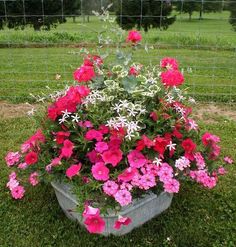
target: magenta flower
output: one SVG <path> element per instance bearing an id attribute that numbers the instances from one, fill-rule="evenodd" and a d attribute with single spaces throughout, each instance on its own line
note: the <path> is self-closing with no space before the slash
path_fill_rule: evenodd
<path id="1" fill-rule="evenodd" d="M 100 141 L 102 141 L 103 137 L 102 133 L 99 131 L 92 129 L 90 131 L 89 129 L 85 135 L 85 139 L 89 141 L 95 140 L 99 142 Z"/>
<path id="2" fill-rule="evenodd" d="M 123 190 L 118 190 L 116 194 L 114 195 L 115 199 L 121 206 L 125 206 L 131 203 L 132 202 L 132 198 L 131 194 L 128 190 L 122 189 Z"/>
<path id="3" fill-rule="evenodd" d="M 175 70 L 178 70 L 178 63 L 176 59 L 170 57 L 166 57 L 162 59 L 160 63 L 161 67 L 163 68 Z"/>
<path id="4" fill-rule="evenodd" d="M 74 145 L 71 141 L 67 140 L 66 139 L 63 143 L 63 146 L 61 150 L 61 157 L 70 158 L 73 152 Z"/>
<path id="5" fill-rule="evenodd" d="M 18 166 L 19 169 L 25 170 L 28 166 L 28 165 L 25 161 L 24 163 L 20 163 Z"/>
<path id="6" fill-rule="evenodd" d="M 117 183 L 113 181 L 109 180 L 108 181 L 104 183 L 103 188 L 104 193 L 105 193 L 110 196 L 112 196 L 118 191 L 118 187 L 119 187 Z"/>
<path id="7" fill-rule="evenodd" d="M 29 152 L 25 157 L 25 163 L 28 163 L 26 164 L 31 165 L 37 163 L 38 159 L 38 154 L 37 153 L 32 151 L 33 152 Z"/>
<path id="8" fill-rule="evenodd" d="M 138 170 L 135 168 L 129 167 L 120 174 L 118 176 L 118 181 L 128 182 L 132 180 L 135 175 L 138 174 Z"/>
<path id="9" fill-rule="evenodd" d="M 11 190 L 11 194 L 14 199 L 19 199 L 23 198 L 25 191 L 24 187 L 19 185 L 15 187 Z"/>
<path id="10" fill-rule="evenodd" d="M 32 186 L 36 186 L 39 182 L 39 176 L 38 172 L 34 172 L 30 174 L 29 181 Z"/>
<path id="11" fill-rule="evenodd" d="M 100 162 L 96 163 L 96 164 L 92 166 L 92 174 L 95 179 L 101 181 L 105 181 L 109 179 L 109 172 L 110 172 L 108 168 L 105 166 L 103 162 Z"/>
<path id="12" fill-rule="evenodd" d="M 167 163 L 163 163 L 160 168 L 160 169 L 157 174 L 158 174 L 160 181 L 165 183 L 166 182 L 172 179 L 173 175 L 173 168 Z"/>
<path id="13" fill-rule="evenodd" d="M 8 167 L 14 166 L 17 162 L 19 162 L 21 155 L 20 156 L 19 152 L 10 152 L 6 155 L 5 160 L 6 162 Z"/>
<path id="14" fill-rule="evenodd" d="M 82 166 L 82 165 L 80 162 L 79 164 L 75 164 L 70 166 L 66 171 L 66 176 L 70 179 L 78 174 Z"/>
<path id="15" fill-rule="evenodd" d="M 90 216 L 85 219 L 84 223 L 86 227 L 87 230 L 91 233 L 102 233 L 104 231 L 105 227 L 105 221 L 98 215 L 93 215 L 95 216 Z"/>
<path id="16" fill-rule="evenodd" d="M 219 167 L 217 171 L 219 175 L 225 175 L 227 172 L 224 167 Z"/>
<path id="17" fill-rule="evenodd" d="M 136 168 L 140 168 L 146 164 L 147 160 L 144 155 L 140 152 L 136 150 L 134 150 L 130 152 L 127 157 L 128 157 L 128 159 L 130 166 Z"/>
<path id="18" fill-rule="evenodd" d="M 107 150 L 108 150 L 108 146 L 106 142 L 97 142 L 95 145 L 95 150 L 100 153 L 102 153 Z"/>
<path id="19" fill-rule="evenodd" d="M 126 37 L 126 42 L 132 42 L 134 44 L 138 43 L 142 40 L 142 36 L 141 36 L 140 32 L 139 32 L 135 30 L 130 30 L 132 31 L 129 31 L 127 39 Z"/>
<path id="20" fill-rule="evenodd" d="M 151 174 L 146 174 L 142 176 L 141 175 L 140 182 L 140 187 L 142 187 L 142 189 L 147 190 L 157 185 L 156 184 L 155 176 Z"/>
<path id="21" fill-rule="evenodd" d="M 91 163 L 93 163 L 102 162 L 102 158 L 101 155 L 94 150 L 92 150 L 92 151 L 86 154 L 86 155 Z"/>
<path id="22" fill-rule="evenodd" d="M 113 167 L 117 166 L 118 164 L 122 159 L 122 154 L 123 154 L 121 150 L 119 149 L 111 149 L 107 151 L 102 154 L 102 158 L 105 163 L 108 164 L 112 164 Z"/>
<path id="23" fill-rule="evenodd" d="M 124 217 L 119 215 L 118 218 L 119 219 L 115 221 L 113 228 L 117 230 L 119 230 L 123 224 L 124 225 L 126 226 L 129 225 L 131 222 L 132 224 L 132 222 L 131 218 L 127 217 Z"/>
<path id="24" fill-rule="evenodd" d="M 77 69 L 74 73 L 74 80 L 78 81 L 79 82 L 86 82 L 90 81 L 94 76 L 95 78 L 95 72 L 93 67 L 91 66 L 82 65 L 81 67 Z"/>

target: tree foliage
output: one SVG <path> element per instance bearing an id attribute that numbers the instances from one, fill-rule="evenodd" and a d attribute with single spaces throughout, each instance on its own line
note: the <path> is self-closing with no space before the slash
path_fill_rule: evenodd
<path id="1" fill-rule="evenodd" d="M 26 25 L 32 26 L 35 30 L 39 30 L 42 28 L 48 31 L 50 28 L 55 26 L 66 21 L 66 19 L 64 15 L 73 14 L 75 13 L 75 10 L 79 8 L 79 0 L 62 0 L 64 1 L 58 0 L 17 0 L 15 1 L 0 1 L 0 29 L 3 29 L 5 25 L 9 28 L 15 28 L 15 29 L 19 28 L 24 29 Z"/>
<path id="2" fill-rule="evenodd" d="M 230 0 L 228 4 L 228 8 L 230 12 L 230 15 L 229 22 L 232 26 L 235 31 L 236 31 L 236 4 L 235 0 Z"/>
<path id="3" fill-rule="evenodd" d="M 173 4 L 176 6 L 176 10 L 179 12 L 184 13 L 188 13 L 189 15 L 189 19 L 191 20 L 192 15 L 194 11 L 199 12 L 199 19 L 201 19 L 203 14 L 203 13 L 216 12 L 220 12 L 222 9 L 222 4 L 220 1 L 210 0 L 178 0 Z"/>
<path id="4" fill-rule="evenodd" d="M 175 16 L 170 16 L 172 10 L 172 6 L 170 1 L 143 0 L 142 1 L 138 0 L 125 0 L 116 5 L 117 9 L 116 13 L 117 17 L 116 19 L 118 24 L 124 29 L 128 30 L 134 27 L 138 29 L 142 28 L 146 31 L 151 28 L 167 29 L 169 25 L 173 24 L 175 20 Z"/>

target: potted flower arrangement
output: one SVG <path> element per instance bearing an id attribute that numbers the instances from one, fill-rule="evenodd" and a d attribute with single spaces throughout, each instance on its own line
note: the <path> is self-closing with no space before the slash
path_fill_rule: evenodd
<path id="1" fill-rule="evenodd" d="M 68 217 L 78 220 L 90 233 L 113 234 L 125 234 L 163 211 L 169 207 L 173 194 L 178 193 L 181 188 L 181 180 L 191 180 L 209 189 L 215 188 L 219 175 L 225 174 L 225 170 L 222 166 L 218 167 L 217 160 L 221 160 L 220 155 L 220 138 L 210 133 L 201 133 L 197 124 L 191 117 L 192 105 L 195 101 L 181 88 L 184 81 L 184 75 L 180 72 L 178 62 L 173 58 L 166 57 L 160 61 L 160 65 L 146 66 L 136 63 L 132 63 L 130 59 L 125 63 L 110 63 L 106 65 L 101 56 L 86 54 L 83 63 L 73 74 L 75 83 L 61 92 L 52 95 L 53 101 L 48 105 L 46 117 L 41 120 L 42 127 L 36 133 L 23 143 L 19 152 L 9 152 L 5 159 L 8 166 L 14 170 L 10 173 L 7 185 L 11 194 L 14 199 L 20 199 L 24 197 L 27 186 L 36 186 L 43 180 L 50 181 L 55 190 L 59 202 Z M 137 31 L 133 30 L 128 33 L 127 41 L 133 50 L 137 49 L 143 36 Z M 225 163 L 232 163 L 231 158 L 225 157 Z"/>

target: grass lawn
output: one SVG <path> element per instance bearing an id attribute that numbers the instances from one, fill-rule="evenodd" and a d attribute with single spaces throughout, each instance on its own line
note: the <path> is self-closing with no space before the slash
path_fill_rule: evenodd
<path id="1" fill-rule="evenodd" d="M 54 89 L 62 88 L 67 83 L 72 80 L 72 74 L 75 69 L 81 65 L 81 57 L 73 53 L 79 51 L 79 48 L 66 48 L 58 47 L 56 48 L 9 48 L 0 49 L 1 54 L 0 67 L 0 100 L 7 100 L 15 103 L 29 101 L 31 98 L 29 93 L 38 94 L 46 90 L 45 87 L 49 86 Z M 230 51 L 217 51 L 178 49 L 156 49 L 152 50 L 148 53 L 142 50 L 137 51 L 134 56 L 135 60 L 144 64 L 159 64 L 160 59 L 166 56 L 176 57 L 180 62 L 185 74 L 186 80 L 185 86 L 190 87 L 189 91 L 198 99 L 209 101 L 218 101 L 231 103 L 236 101 L 236 69 L 235 71 L 236 63 L 235 54 Z M 62 75 L 62 79 L 58 81 L 55 80 L 55 75 L 58 73 Z M 108 62 L 114 58 L 108 58 Z"/>
<path id="2" fill-rule="evenodd" d="M 7 181 L 8 169 L 4 163 L 3 158 L 9 149 L 16 150 L 24 139 L 33 132 L 36 127 L 33 121 L 26 118 L 19 118 L 15 119 L 1 119 L 0 122 L 1 131 L 0 136 L 1 143 L 0 156 L 1 161 L 0 178 L 0 216 L 1 220 L 0 229 L 0 246 L 3 247 L 54 246 L 58 247 L 99 246 L 149 246 L 204 247 L 208 246 L 215 247 L 232 247 L 236 246 L 236 240 L 235 236 L 236 228 L 236 185 L 235 180 L 236 172 L 235 165 L 228 166 L 228 173 L 225 177 L 221 177 L 218 185 L 214 190 L 210 191 L 203 189 L 196 185 L 184 183 L 181 188 L 181 192 L 174 197 L 172 205 L 166 212 L 123 237 L 109 237 L 105 238 L 97 235 L 90 235 L 76 224 L 67 219 L 59 207 L 53 191 L 51 187 L 43 184 L 29 191 L 26 196 L 22 201 L 15 201 L 11 199 L 9 193 L 5 187 Z M 206 125 L 202 123 L 203 131 L 207 129 L 222 137 L 222 141 L 223 153 L 229 155 L 236 159 L 235 145 L 236 139 L 236 122 L 220 116 L 210 115 L 205 115 L 205 119 L 213 119 L 212 123 Z"/>

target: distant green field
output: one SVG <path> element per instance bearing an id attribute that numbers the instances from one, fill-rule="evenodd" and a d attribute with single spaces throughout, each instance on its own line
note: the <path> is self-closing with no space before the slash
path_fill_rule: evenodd
<path id="1" fill-rule="evenodd" d="M 229 16 L 229 12 L 225 11 L 226 12 L 205 14 L 203 20 L 198 20 L 198 13 L 194 13 L 191 22 L 188 18 L 188 15 L 184 14 L 180 15 L 176 14 L 177 18 L 176 22 L 170 26 L 168 30 L 162 31 L 155 29 L 150 30 L 147 34 L 143 33 L 144 41 L 150 43 L 155 43 L 156 45 L 168 47 L 198 48 L 207 49 L 235 49 L 236 45 L 236 34 L 232 29 L 228 21 Z M 101 32 L 103 29 L 102 27 L 104 23 L 100 21 L 95 17 L 90 17 L 90 22 L 86 24 L 86 28 L 82 22 L 82 20 L 79 16 L 73 24 L 72 18 L 68 18 L 66 23 L 60 25 L 55 29 L 48 31 L 35 32 L 32 28 L 27 28 L 24 30 L 10 30 L 6 29 L 0 32 L 0 44 L 2 47 L 9 46 L 17 46 L 22 45 L 26 46 L 32 44 L 39 44 L 43 46 L 59 44 L 72 44 L 83 42 L 89 43 L 97 41 L 97 31 Z"/>

